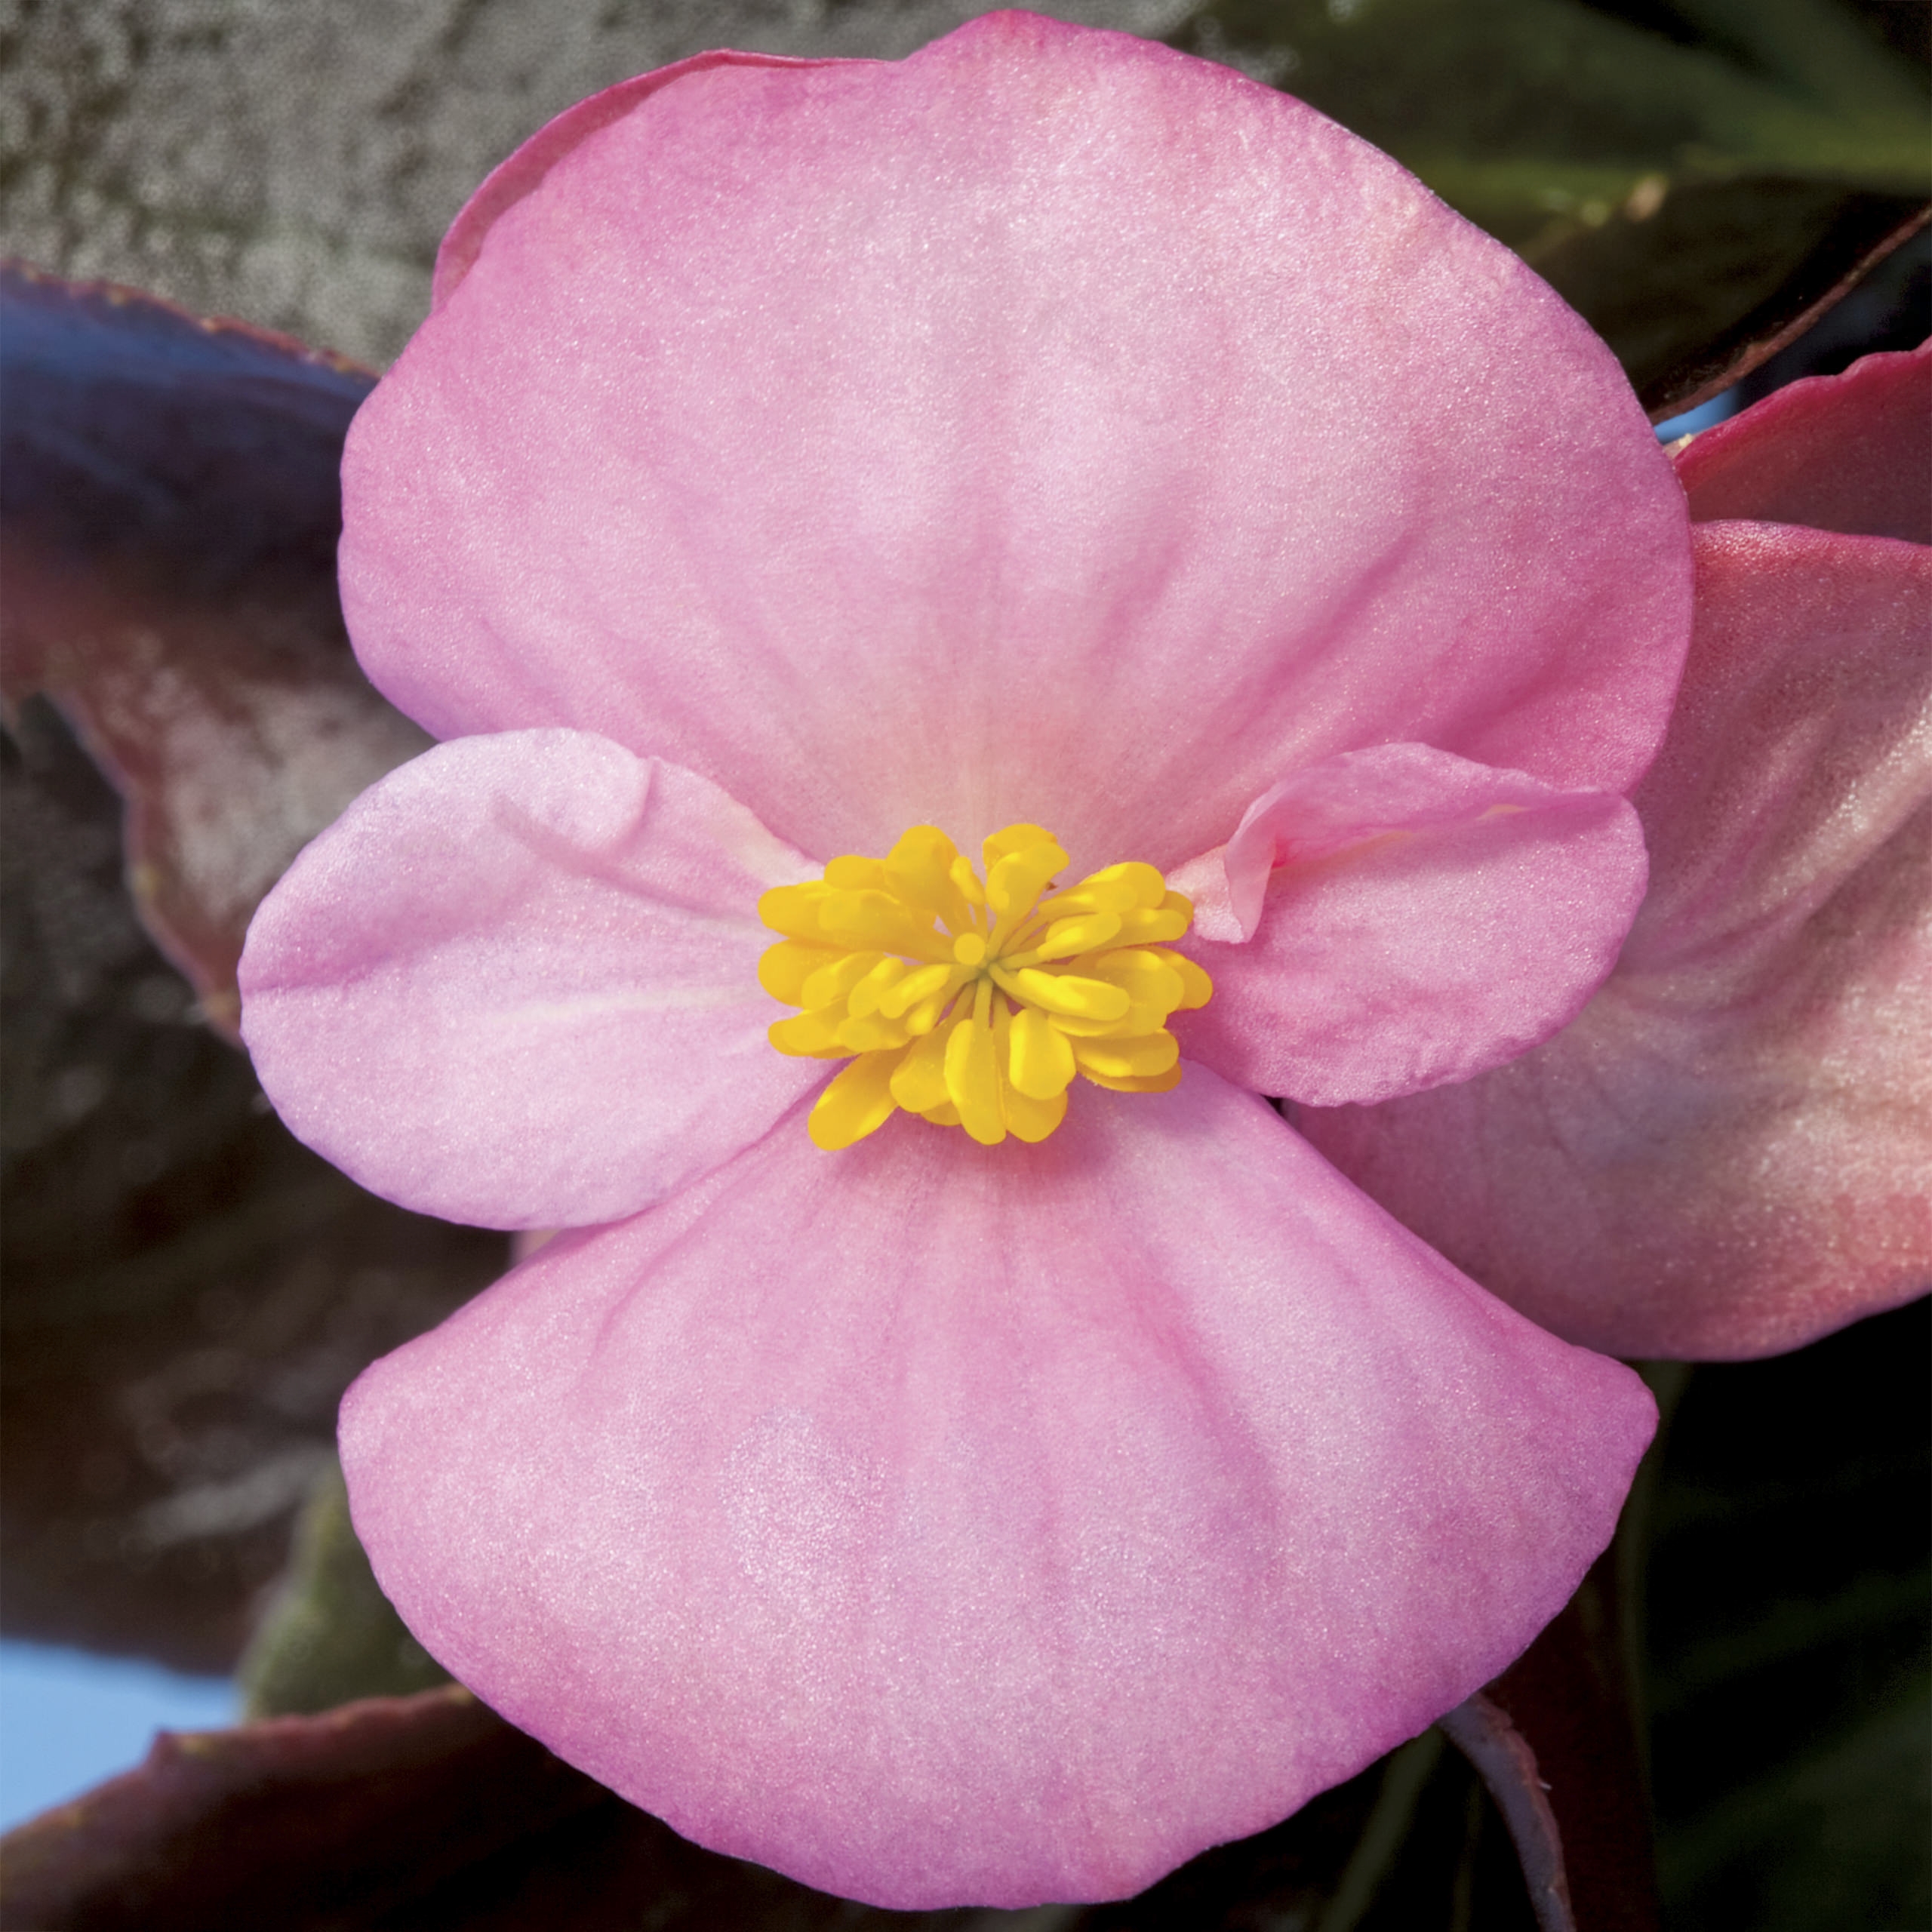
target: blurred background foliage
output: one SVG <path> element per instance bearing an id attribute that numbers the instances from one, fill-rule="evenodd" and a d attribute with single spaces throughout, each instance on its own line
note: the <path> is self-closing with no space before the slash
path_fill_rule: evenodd
<path id="1" fill-rule="evenodd" d="M 331 1444 L 335 1401 L 363 1364 L 445 1315 L 502 1267 L 503 1243 L 375 1203 L 293 1143 L 137 918 L 124 881 L 121 806 L 63 714 L 26 685 L 0 751 L 4 801 L 5 1352 L 0 1361 L 0 1511 L 8 1630 L 242 1675 L 254 1712 L 318 1712 L 366 1694 L 420 1692 L 440 1675 L 383 1601 L 349 1528 Z M 1302 95 L 1389 150 L 1549 276 L 1604 334 L 1659 411 L 1770 349 L 1915 213 L 1932 185 L 1927 7 L 1906 0 L 1077 0 L 1048 11 L 1159 37 Z M 548 115 L 606 83 L 717 44 L 801 54 L 901 56 L 974 11 L 927 0 L 20 0 L 0 11 L 0 248 L 47 270 L 149 288 L 199 312 L 235 315 L 380 367 L 421 318 L 436 239 L 471 187 Z M 1923 1303 L 1774 1362 L 1700 1368 L 1667 1383 L 1676 1404 L 1651 1495 L 1644 1669 L 1666 1924 L 1675 1932 L 1820 1932 L 1930 1926 L 1926 1314 Z M 249 1924 L 312 1863 L 337 1875 L 331 1925 L 915 1924 L 842 1905 L 685 1845 L 445 1692 L 420 1697 L 408 1752 L 362 1720 L 165 1762 L 141 1798 L 97 1819 L 100 1869 L 124 1854 L 160 1877 L 125 1922 L 105 1906 L 74 1924 Z M 923 1915 L 945 1926 L 1507 1927 L 1529 1922 L 1500 1822 L 1461 1758 L 1425 1739 L 1260 1838 L 1207 1855 L 1134 1905 L 1039 1915 Z M 1752 392 L 1927 332 L 1924 235 L 1749 379 Z M 299 645 L 340 683 L 344 644 L 325 625 Z M 309 603 L 326 591 L 326 540 L 304 550 Z M 211 1857 L 240 1905 L 211 1904 Z"/>
<path id="2" fill-rule="evenodd" d="M 1932 1465 L 1932 1305 L 1921 1300 L 1780 1358 L 1693 1369 L 1669 1426 L 1651 1519 L 1645 1603 L 1646 1690 L 1666 1924 L 1675 1932 L 1903 1932 L 1932 1922 L 1932 1686 L 1927 1643 L 1932 1580 L 1926 1506 Z"/>
<path id="3" fill-rule="evenodd" d="M 1460 210 L 1523 254 L 1609 339 L 1645 400 L 1661 406 L 1690 395 L 1721 368 L 1725 354 L 1814 300 L 1923 200 L 1931 183 L 1924 9 L 1877 0 L 1220 0 L 1192 14 L 1172 38 L 1301 95 L 1398 157 Z"/>

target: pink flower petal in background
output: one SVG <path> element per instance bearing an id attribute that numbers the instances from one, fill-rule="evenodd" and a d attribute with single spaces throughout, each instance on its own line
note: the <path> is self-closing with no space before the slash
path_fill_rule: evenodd
<path id="1" fill-rule="evenodd" d="M 294 1131 L 372 1191 L 456 1220 L 499 1228 L 580 1225 L 614 1220 L 660 1198 L 754 1141 L 824 1072 L 819 1063 L 785 1060 L 765 1039 L 774 1005 L 757 985 L 757 961 L 772 937 L 755 916 L 758 893 L 811 870 L 707 781 L 586 734 L 550 728 L 459 741 L 432 749 L 362 795 L 328 835 L 308 848 L 251 926 L 241 968 L 245 1036 L 264 1088 Z"/>
<path id="2" fill-rule="evenodd" d="M 358 1532 L 411 1626 L 495 1709 L 700 1841 L 885 1906 L 1017 1905 L 1131 1894 L 1207 1844 L 1264 1826 L 1416 1730 L 1497 1672 L 1561 1604 L 1604 1543 L 1654 1418 L 1649 1395 L 1626 1370 L 1556 1341 L 1484 1296 L 1334 1175 L 1259 1102 L 1198 1069 L 1170 1095 L 1094 1095 L 1048 1143 L 989 1149 L 915 1125 L 826 1159 L 792 1120 L 711 1178 L 621 1227 L 561 1238 L 443 1327 L 369 1370 L 344 1404 L 342 1441 Z"/>
<path id="3" fill-rule="evenodd" d="M 1678 710 L 1660 761 L 1635 796 L 1651 841 L 1653 888 L 1615 974 L 1574 1025 L 1535 1052 L 1478 1080 L 1371 1108 L 1303 1111 L 1297 1118 L 1315 1143 L 1409 1225 L 1515 1306 L 1570 1338 L 1619 1354 L 1734 1358 L 1783 1350 L 1924 1291 L 1932 1278 L 1932 549 L 1896 541 L 1756 524 L 1718 524 L 1697 531 L 1699 620 Z"/>
<path id="4" fill-rule="evenodd" d="M 1166 868 L 1222 841 L 1248 803 L 1287 771 L 1379 740 L 1417 740 L 1566 786 L 1624 786 L 1653 754 L 1674 672 L 1685 589 L 1681 506 L 1614 362 L 1552 291 L 1378 152 L 1294 100 L 1155 45 L 1011 14 L 983 17 L 903 63 L 694 66 L 604 125 L 594 112 L 541 148 L 541 183 L 462 242 L 474 261 L 356 420 L 345 460 L 344 604 L 362 661 L 384 691 L 439 735 L 550 723 L 589 729 L 706 774 L 804 851 L 883 851 L 909 823 L 935 822 L 967 843 L 1013 819 L 1051 825 L 1081 869 L 1131 854 Z"/>
<path id="5" fill-rule="evenodd" d="M 1574 1017 L 1609 971 L 1644 893 L 1647 860 L 1635 811 L 1615 793 L 1569 792 L 1414 744 L 1348 752 L 1296 774 L 1255 801 L 1225 848 L 1177 872 L 1171 882 L 1196 901 L 1195 934 L 1187 948 L 1214 978 L 1215 996 L 1205 1008 L 1175 1017 L 1183 1052 L 1251 1089 L 1321 1104 L 1373 1101 L 1469 1077 L 1534 1046 Z"/>
<path id="6" fill-rule="evenodd" d="M 1657 882 L 1624 950 L 1623 964 L 1644 975 L 1700 974 L 1786 985 L 1796 968 L 1789 949 L 1867 868 L 1909 877 L 1909 863 L 1893 844 L 1932 801 L 1932 549 L 1884 539 L 1848 538 L 1780 525 L 1742 523 L 1703 526 L 1694 534 L 1700 602 L 1694 652 L 1665 750 L 1634 796 L 1650 832 Z M 1816 944 L 1804 951 L 1808 967 L 1832 971 Z"/>
<path id="7" fill-rule="evenodd" d="M 1869 355 L 1841 375 L 1800 380 L 1694 439 L 1681 453 L 1678 466 L 1696 521 L 1749 518 L 1932 543 L 1932 343 L 1915 351 Z"/>

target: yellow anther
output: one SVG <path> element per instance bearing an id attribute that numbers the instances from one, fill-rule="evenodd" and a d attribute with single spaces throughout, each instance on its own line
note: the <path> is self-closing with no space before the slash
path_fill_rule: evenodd
<path id="1" fill-rule="evenodd" d="M 974 1012 L 955 1023 L 946 1047 L 944 1070 L 948 1097 L 958 1109 L 967 1132 L 983 1144 L 995 1145 L 1004 1137 L 1004 1121 L 999 1096 L 1001 1082 L 990 1007 L 991 986 L 982 981 L 976 991 Z"/>
<path id="2" fill-rule="evenodd" d="M 983 860 L 989 876 L 1001 858 L 1035 845 L 1051 845 L 1056 843 L 1051 833 L 1038 826 L 1027 822 L 1013 824 L 987 837 L 982 843 Z"/>
<path id="3" fill-rule="evenodd" d="M 819 929 L 828 942 L 857 947 L 908 952 L 922 957 L 932 957 L 937 936 L 932 931 L 932 915 L 881 889 L 851 891 L 837 891 L 826 895 L 819 908 Z"/>
<path id="4" fill-rule="evenodd" d="M 909 1031 L 901 1025 L 896 1026 L 872 1015 L 847 1019 L 836 1028 L 835 1038 L 840 1046 L 854 1054 L 867 1054 L 891 1048 L 902 1048 L 909 1044 Z"/>
<path id="5" fill-rule="evenodd" d="M 890 957 L 881 958 L 851 986 L 848 1010 L 854 1019 L 863 1018 L 880 1011 L 884 998 L 906 977 L 908 971 L 903 960 Z"/>
<path id="6" fill-rule="evenodd" d="M 797 1057 L 840 1057 L 850 1050 L 841 1046 L 835 1029 L 844 1017 L 841 1008 L 829 1008 L 798 1014 L 774 1023 L 768 1031 L 771 1044 L 783 1053 Z"/>
<path id="7" fill-rule="evenodd" d="M 1044 885 L 1069 862 L 1066 854 L 1050 841 L 1004 855 L 988 873 L 986 899 L 1004 924 L 1023 917 L 1032 908 Z"/>
<path id="8" fill-rule="evenodd" d="M 1124 1017 L 1131 1003 L 1129 993 L 1121 988 L 1104 981 L 1048 972 L 1029 967 L 1013 976 L 1017 995 L 1028 1003 L 1044 1009 L 1049 1014 L 1109 1023 Z"/>
<path id="9" fill-rule="evenodd" d="M 903 1109 L 939 1126 L 958 1126 L 983 1144 L 1044 1140 L 1062 1121 L 1075 1076 L 1118 1092 L 1162 1092 L 1180 1080 L 1179 1046 L 1165 1024 L 1173 1011 L 1204 1004 L 1212 985 L 1198 964 L 1164 944 L 1186 931 L 1192 908 L 1152 866 L 1134 862 L 1108 866 L 1062 890 L 1053 886 L 1069 857 L 1043 827 L 1026 823 L 1007 826 L 983 842 L 986 884 L 937 827 L 913 826 L 882 860 L 846 854 L 830 863 L 822 880 L 765 893 L 759 915 L 782 938 L 760 960 L 759 983 L 773 997 L 803 1010 L 772 1025 L 768 1038 L 780 1052 L 848 1062 L 820 1094 L 809 1118 L 811 1139 L 827 1149 L 851 1146 Z"/>
<path id="10" fill-rule="evenodd" d="M 1063 1120 L 1069 1100 L 1064 1090 L 1046 1100 L 1035 1099 L 1008 1086 L 1003 1093 L 1003 1116 L 1007 1129 L 1021 1140 L 1035 1143 L 1046 1138 Z"/>
<path id="11" fill-rule="evenodd" d="M 1182 1004 L 1186 985 L 1182 976 L 1150 949 L 1119 948 L 1096 964 L 1094 971 L 1107 983 L 1120 988 L 1133 1003 L 1158 1005 L 1163 1011 L 1171 1011 Z M 875 974 L 885 969 L 874 968 Z"/>
<path id="12" fill-rule="evenodd" d="M 884 869 L 887 886 L 908 903 L 935 914 L 949 929 L 958 931 L 970 922 L 968 906 L 952 874 L 952 867 L 960 856 L 952 841 L 937 827 L 918 826 L 903 835 L 885 861 Z"/>
<path id="13" fill-rule="evenodd" d="M 1164 947 L 1149 948 L 1154 956 L 1181 977 L 1184 989 L 1180 1004 L 1180 1010 L 1193 1010 L 1205 1005 L 1213 991 L 1211 977 L 1192 958 Z"/>
<path id="14" fill-rule="evenodd" d="M 771 889 L 760 896 L 757 908 L 761 920 L 770 928 L 809 946 L 818 940 L 817 908 L 826 891 L 822 881 Z M 774 948 L 764 956 L 768 961 L 779 949 Z"/>
<path id="15" fill-rule="evenodd" d="M 1122 914 L 1119 941 L 1124 944 L 1143 945 L 1179 938 L 1187 931 L 1192 918 L 1192 903 L 1180 894 L 1168 893 L 1161 903 L 1154 908 L 1137 907 Z"/>
<path id="16" fill-rule="evenodd" d="M 1094 1084 L 1113 1091 L 1134 1094 L 1164 1092 L 1171 1090 L 1180 1080 L 1182 1070 L 1178 1062 L 1163 1073 L 1143 1076 L 1131 1075 L 1117 1078 L 1089 1066 L 1081 1067 L 1081 1076 Z"/>
<path id="17" fill-rule="evenodd" d="M 948 987 L 919 1001 L 904 1014 L 904 1024 L 909 1034 L 916 1038 L 925 1035 L 936 1026 L 945 1012 L 951 988 L 949 983 Z"/>
<path id="18" fill-rule="evenodd" d="M 814 974 L 824 968 L 835 964 L 844 956 L 835 951 L 792 941 L 768 948 L 761 957 L 758 971 L 760 984 L 774 997 L 787 1004 L 809 1006 L 819 1003 L 805 998 L 804 989 Z"/>
<path id="19" fill-rule="evenodd" d="M 1000 1085 L 1002 1129 L 1030 1143 L 1044 1140 L 1060 1124 L 1066 1109 L 1065 1088 L 1041 1097 L 1025 1092 L 1014 1083 L 1009 1075 Z M 992 1028 L 995 1061 L 999 1068 L 1010 1070 L 1013 1057 L 1012 1036 L 1020 1017 L 1033 1011 L 1023 1008 L 1020 1015 L 1009 1015 L 1003 1001 L 995 1001 Z"/>
<path id="20" fill-rule="evenodd" d="M 866 1054 L 853 1060 L 820 1094 L 808 1118 L 808 1131 L 815 1144 L 830 1152 L 847 1146 L 877 1130 L 896 1109 L 897 1103 L 888 1089 L 891 1067 L 880 1065 L 885 1056 Z"/>
<path id="21" fill-rule="evenodd" d="M 1063 913 L 1092 909 L 1123 912 L 1137 908 L 1158 908 L 1168 891 L 1162 875 L 1152 866 L 1131 863 L 1106 868 L 1081 881 L 1078 886 L 1047 902 L 1042 910 Z"/>
<path id="22" fill-rule="evenodd" d="M 878 1001 L 878 1010 L 890 1019 L 906 1016 L 910 1009 L 947 990 L 955 979 L 955 971 L 942 963 L 936 963 L 910 971 L 885 990 Z"/>
<path id="23" fill-rule="evenodd" d="M 974 909 L 984 909 L 986 903 L 983 888 L 969 860 L 962 855 L 954 859 L 949 869 L 949 877 L 969 906 Z"/>
<path id="24" fill-rule="evenodd" d="M 945 1077 L 945 1063 L 949 1030 L 940 1027 L 929 1032 L 900 1057 L 890 1077 L 890 1090 L 897 1105 L 911 1112 L 923 1113 L 946 1104 L 949 1099 Z"/>
<path id="25" fill-rule="evenodd" d="M 1049 961 L 1067 959 L 1107 943 L 1121 932 L 1121 918 L 1112 911 L 1099 910 L 1083 915 L 1056 920 L 1048 930 L 1037 949 L 1038 958 Z"/>
<path id="26" fill-rule="evenodd" d="M 860 890 L 885 885 L 886 865 L 879 860 L 860 856 L 845 856 L 835 858 L 826 866 L 824 878 L 826 886 L 847 890 Z"/>
<path id="27" fill-rule="evenodd" d="M 809 1010 L 841 1001 L 877 967 L 883 963 L 885 955 L 878 952 L 826 955 L 829 961 L 804 980 L 796 1002 Z M 774 952 L 792 949 L 786 948 L 774 948 Z"/>
<path id="28" fill-rule="evenodd" d="M 1164 1032 L 1123 1039 L 1083 1039 L 1073 1047 L 1074 1055 L 1082 1067 L 1118 1079 L 1163 1074 L 1178 1060 L 1178 1044 L 1172 1035 Z"/>
<path id="29" fill-rule="evenodd" d="M 1047 1014 L 1038 1008 L 1023 1007 L 1014 1017 L 1010 1038 L 1008 1079 L 1014 1089 L 1033 1098 L 1044 1100 L 1063 1092 L 1077 1071 L 1075 1052 L 1066 1035 L 1053 1024 Z"/>

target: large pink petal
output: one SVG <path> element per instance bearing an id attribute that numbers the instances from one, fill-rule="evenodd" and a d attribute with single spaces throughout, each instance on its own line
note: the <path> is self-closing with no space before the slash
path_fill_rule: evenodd
<path id="1" fill-rule="evenodd" d="M 1128 1894 L 1207 1844 L 1257 1829 L 1419 1729 L 1500 1669 L 1561 1605 L 1610 1532 L 1654 1411 L 1626 1370 L 1560 1343 L 1482 1294 L 1345 1183 L 1258 1101 L 1197 1068 L 1168 1096 L 1081 1094 L 1052 1140 L 987 1149 L 903 1115 L 854 1149 L 821 1155 L 795 1115 L 731 1166 L 645 1217 L 556 1242 L 445 1324 L 369 1370 L 344 1402 L 341 1437 L 357 1526 L 386 1590 L 431 1650 L 506 1716 L 691 1837 L 837 1892 L 897 1907 L 1033 1903 Z"/>
<path id="2" fill-rule="evenodd" d="M 757 984 L 757 960 L 773 938 L 754 910 L 761 890 L 808 875 L 811 869 L 709 782 L 589 734 L 551 729 L 455 741 L 433 749 L 376 785 L 303 852 L 255 916 L 241 965 L 244 1035 L 266 1091 L 294 1133 L 370 1189 L 423 1211 L 497 1228 L 591 1224 L 629 1214 L 690 1181 L 756 1139 L 825 1069 L 774 1052 L 764 1031 L 783 1011 Z"/>
<path id="3" fill-rule="evenodd" d="M 1195 938 L 1187 946 L 1214 978 L 1214 998 L 1172 1023 L 1185 1053 L 1252 1089 L 1324 1105 L 1374 1101 L 1468 1077 L 1522 1053 L 1573 1018 L 1611 969 L 1644 894 L 1647 863 L 1635 812 L 1614 793 L 1562 792 L 1516 773 L 1495 771 L 1420 745 L 1394 745 L 1340 756 L 1297 774 L 1254 802 L 1226 849 L 1177 871 L 1171 883 L 1196 899 Z"/>
<path id="4" fill-rule="evenodd" d="M 1700 620 L 1681 704 L 1664 752 L 1636 797 L 1651 843 L 1654 887 L 1617 970 L 1576 1023 L 1537 1052 L 1474 1081 L 1375 1108 L 1303 1115 L 1310 1138 L 1418 1232 L 1527 1314 L 1573 1339 L 1620 1354 L 1735 1358 L 1786 1349 L 1932 1286 L 1932 552 L 1895 542 L 1761 525 L 1718 525 L 1699 531 Z"/>
<path id="5" fill-rule="evenodd" d="M 1794 524 L 1846 534 L 1885 536 L 1932 545 L 1932 342 L 1912 352 L 1869 355 L 1841 374 L 1795 381 L 1690 442 L 1677 459 L 1694 520 L 1753 519 Z"/>
<path id="6" fill-rule="evenodd" d="M 542 177 L 487 226 L 472 266 L 357 419 L 346 459 L 345 605 L 360 654 L 380 686 L 438 734 L 552 722 L 594 730 L 707 774 L 814 856 L 882 849 L 910 823 L 938 822 L 963 841 L 1015 818 L 1049 824 L 1081 866 L 1135 857 L 1168 866 L 1216 844 L 1278 773 L 1365 743 L 1413 738 L 1567 786 L 1624 787 L 1659 741 L 1688 626 L 1681 494 L 1608 352 L 1543 283 L 1381 155 L 1298 102 L 1152 43 L 1011 13 L 980 18 L 903 63 L 695 66 L 532 168 Z"/>

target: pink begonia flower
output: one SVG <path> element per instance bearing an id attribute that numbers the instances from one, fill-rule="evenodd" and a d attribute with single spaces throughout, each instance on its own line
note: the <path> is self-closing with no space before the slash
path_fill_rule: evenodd
<path id="1" fill-rule="evenodd" d="M 1159 46 L 1013 14 L 983 17 L 900 64 L 709 55 L 613 90 L 555 122 L 487 183 L 445 246 L 434 313 L 355 423 L 345 462 L 344 607 L 371 677 L 445 743 L 374 787 L 303 855 L 258 915 L 242 968 L 245 1032 L 266 1088 L 295 1131 L 378 1192 L 455 1218 L 570 1232 L 351 1390 L 340 1434 L 356 1524 L 385 1589 L 429 1649 L 505 1716 L 700 1842 L 883 1905 L 1015 1904 L 1128 1894 L 1204 1846 L 1272 1823 L 1459 1703 L 1524 1647 L 1607 1542 L 1654 1411 L 1629 1371 L 1548 1336 L 1472 1286 L 1317 1158 L 1253 1090 L 1377 1097 L 1489 1067 L 1568 1020 L 1611 965 L 1645 877 L 1629 786 L 1660 741 L 1689 627 L 1682 495 L 1614 361 L 1551 291 L 1386 158 L 1296 101 Z M 931 911 L 964 884 L 931 825 L 1033 871 L 1100 869 L 1075 956 Z M 1178 1072 L 1155 1035 L 1207 983 L 1159 955 L 1187 917 L 1164 873 L 1194 879 L 1220 944 L 1198 1048 Z M 940 968 L 943 1065 L 878 1041 L 909 955 Z M 833 1064 L 773 1050 L 771 1025 L 805 1054 L 864 1042 L 862 1106 L 814 1101 Z M 766 961 L 811 1023 L 760 991 L 764 909 L 825 956 Z M 1019 1017 L 976 962 L 1001 946 Z"/>
<path id="2" fill-rule="evenodd" d="M 1697 621 L 1682 696 L 1662 755 L 1635 795 L 1652 852 L 1652 888 L 1614 974 L 1573 1025 L 1533 1054 L 1467 1083 L 1369 1108 L 1300 1111 L 1297 1124 L 1346 1173 L 1484 1284 L 1559 1334 L 1620 1355 L 1733 1359 L 1787 1349 L 1932 1287 L 1932 347 L 1869 357 L 1842 376 L 1798 382 L 1686 445 L 1678 462 L 1697 528 Z"/>

